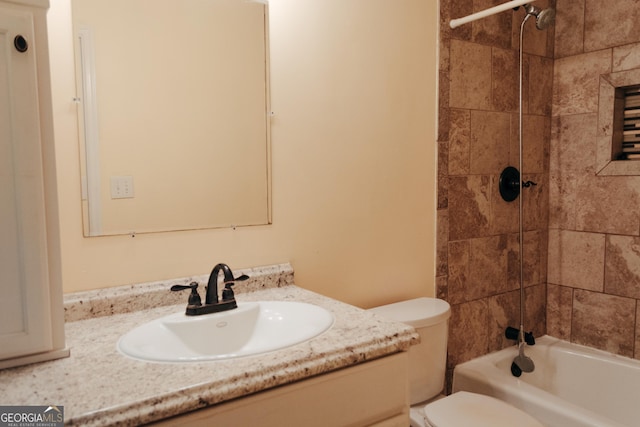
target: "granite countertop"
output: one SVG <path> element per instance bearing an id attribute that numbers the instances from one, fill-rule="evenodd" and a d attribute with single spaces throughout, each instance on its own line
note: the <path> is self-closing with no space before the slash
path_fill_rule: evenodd
<path id="1" fill-rule="evenodd" d="M 288 264 L 241 271 L 251 276 L 250 282 L 235 285 L 237 301 L 292 300 L 316 304 L 332 312 L 336 321 L 328 331 L 306 342 L 281 350 L 259 355 L 226 360 L 194 363 L 157 363 L 137 361 L 121 355 L 115 347 L 119 337 L 136 326 L 159 317 L 184 310 L 187 293 L 170 293 L 166 291 L 173 283 L 206 282 L 207 277 L 201 276 L 171 281 L 74 294 L 65 296 L 66 338 L 71 357 L 0 371 L 0 405 L 64 405 L 65 425 L 100 426 L 132 426 L 159 420 L 260 391 L 405 350 L 418 341 L 418 336 L 412 328 L 399 323 L 390 323 L 369 312 L 297 287 L 293 283 L 293 271 Z M 148 309 L 149 299 L 156 305 Z M 182 302 L 175 305 L 176 297 Z"/>

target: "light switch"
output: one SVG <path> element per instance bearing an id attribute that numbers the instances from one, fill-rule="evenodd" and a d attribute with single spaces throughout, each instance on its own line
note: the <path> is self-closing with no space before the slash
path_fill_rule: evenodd
<path id="1" fill-rule="evenodd" d="M 111 186 L 111 199 L 128 198 L 134 198 L 133 181 L 133 176 L 112 176 L 110 180 Z"/>

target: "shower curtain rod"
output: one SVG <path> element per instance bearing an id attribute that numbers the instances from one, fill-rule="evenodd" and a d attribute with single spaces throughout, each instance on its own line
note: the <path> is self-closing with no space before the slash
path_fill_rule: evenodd
<path id="1" fill-rule="evenodd" d="M 462 25 L 497 13 L 510 9 L 518 7 L 522 5 L 531 3 L 536 0 L 513 0 L 506 3 L 486 9 L 482 11 L 460 18 L 456 19 L 452 19 L 450 22 L 450 27 L 455 28 Z"/>

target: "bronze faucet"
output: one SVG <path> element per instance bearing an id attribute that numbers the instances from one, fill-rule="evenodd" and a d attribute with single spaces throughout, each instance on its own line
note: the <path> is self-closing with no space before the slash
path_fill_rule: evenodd
<path id="1" fill-rule="evenodd" d="M 244 275 L 234 278 L 232 271 L 226 264 L 220 263 L 213 268 L 208 281 L 204 306 L 201 302 L 200 296 L 197 290 L 198 282 L 193 282 L 188 285 L 175 285 L 171 287 L 171 291 L 179 291 L 187 289 L 191 290 L 186 311 L 186 315 L 194 316 L 219 312 L 235 309 L 237 305 L 232 287 L 236 281 L 243 281 L 249 279 L 249 276 Z M 222 300 L 220 301 L 218 297 L 218 277 L 221 270 L 223 273 L 223 283 L 225 287 L 222 293 Z"/>

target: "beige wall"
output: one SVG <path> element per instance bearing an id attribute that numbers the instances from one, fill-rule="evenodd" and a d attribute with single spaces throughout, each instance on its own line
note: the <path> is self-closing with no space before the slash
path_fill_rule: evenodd
<path id="1" fill-rule="evenodd" d="M 435 228 L 435 133 L 437 18 L 437 2 L 417 0 L 394 1 L 382 0 L 271 0 L 271 36 L 272 96 L 273 225 L 247 228 L 91 238 L 82 238 L 77 128 L 74 98 L 73 64 L 68 8 L 60 1 L 53 2 L 50 27 L 55 129 L 57 151 L 64 287 L 67 292 L 205 273 L 217 262 L 224 261 L 237 268 L 291 261 L 296 273 L 296 282 L 303 287 L 364 307 L 414 296 L 433 295 Z"/>

